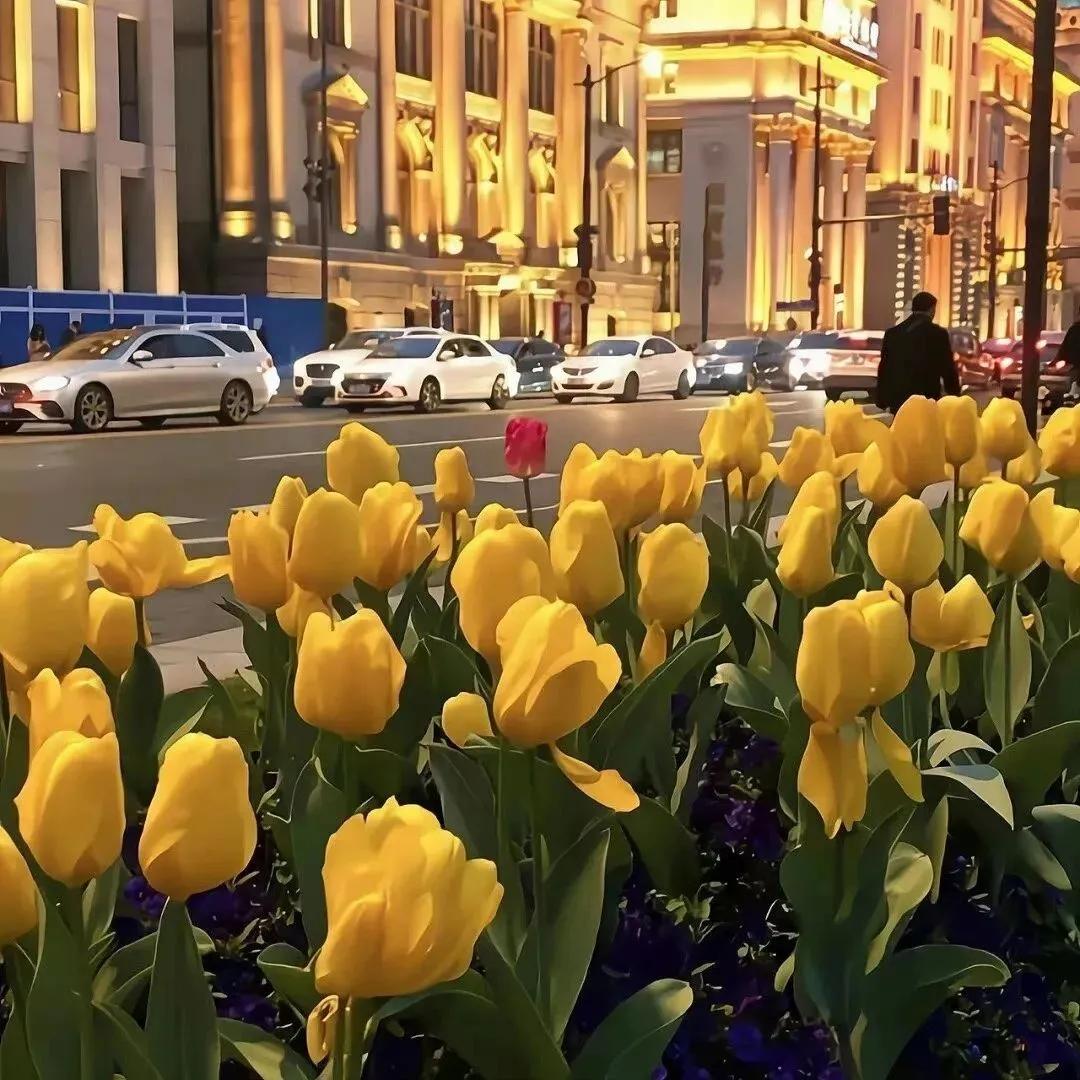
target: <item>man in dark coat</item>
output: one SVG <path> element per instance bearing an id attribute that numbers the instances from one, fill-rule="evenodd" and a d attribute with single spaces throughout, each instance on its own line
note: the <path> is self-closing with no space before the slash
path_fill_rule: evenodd
<path id="1" fill-rule="evenodd" d="M 930 293 L 922 292 L 916 295 L 912 303 L 912 315 L 884 333 L 875 400 L 880 408 L 896 412 L 910 396 L 919 395 L 936 400 L 944 394 L 960 395 L 961 388 L 948 331 L 933 322 L 938 300 Z"/>

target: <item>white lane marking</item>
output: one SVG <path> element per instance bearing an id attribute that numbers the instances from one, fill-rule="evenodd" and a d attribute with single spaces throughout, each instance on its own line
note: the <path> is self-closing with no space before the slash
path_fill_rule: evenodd
<path id="1" fill-rule="evenodd" d="M 437 446 L 447 446 L 496 441 L 504 442 L 504 434 L 492 436 L 474 437 L 454 439 L 443 439 L 418 442 L 394 444 L 397 449 L 419 448 Z M 326 451 L 325 447 L 315 450 L 246 456 L 237 459 L 242 462 L 273 460 L 325 455 Z"/>
<path id="2" fill-rule="evenodd" d="M 507 484 L 514 484 L 522 482 L 520 478 L 506 474 L 496 476 L 476 478 L 476 482 Z M 534 480 L 544 480 L 554 478 L 559 474 L 551 473 L 541 473 L 531 478 Z"/>
<path id="3" fill-rule="evenodd" d="M 788 400 L 775 401 L 770 398 L 768 402 L 771 409 L 793 409 L 795 406 L 804 404 L 800 401 Z M 685 407 L 677 411 L 686 412 L 708 412 L 715 408 L 721 408 L 725 407 L 723 401 L 727 399 L 722 399 L 714 405 Z M 786 414 L 785 415 L 799 415 L 803 410 L 799 412 Z M 809 412 L 821 412 L 820 408 Z"/>
<path id="4" fill-rule="evenodd" d="M 776 441 L 769 444 L 770 448 L 777 449 L 781 449 L 789 447 L 791 444 L 792 440 L 788 440 Z"/>
<path id="5" fill-rule="evenodd" d="M 205 521 L 205 518 L 196 518 L 180 516 L 164 516 L 163 519 L 169 526 L 201 523 Z M 69 531 L 89 533 L 96 533 L 95 527 L 91 524 L 69 527 Z"/>

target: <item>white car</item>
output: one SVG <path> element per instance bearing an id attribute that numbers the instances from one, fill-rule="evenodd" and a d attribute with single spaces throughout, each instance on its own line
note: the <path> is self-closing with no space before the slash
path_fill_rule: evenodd
<path id="1" fill-rule="evenodd" d="M 446 336 L 447 331 L 430 327 L 416 326 L 412 327 L 386 328 L 349 331 L 341 340 L 329 348 L 302 357 L 293 366 L 293 383 L 296 400 L 305 407 L 317 407 L 333 397 L 344 365 L 364 359 L 382 342 L 404 336 L 420 335 L 427 336 Z"/>
<path id="2" fill-rule="evenodd" d="M 386 339 L 364 358 L 344 365 L 336 388 L 335 402 L 352 412 L 362 411 L 370 405 L 411 405 L 419 412 L 434 413 L 443 401 L 484 401 L 493 409 L 502 409 L 518 391 L 519 375 L 512 359 L 494 349 L 477 336 L 445 333 L 439 336 L 414 334 Z"/>
<path id="3" fill-rule="evenodd" d="M 615 398 L 623 402 L 633 402 L 642 394 L 669 394 L 680 401 L 692 393 L 696 377 L 693 355 L 665 338 L 647 335 L 606 338 L 592 343 L 578 356 L 570 358 L 552 368 L 552 389 L 557 402 L 567 403 L 580 396 Z"/>
<path id="4" fill-rule="evenodd" d="M 0 434 L 13 434 L 25 423 L 66 423 L 79 433 L 103 432 L 113 420 L 139 420 L 145 428 L 159 428 L 169 417 L 215 415 L 222 425 L 238 425 L 266 407 L 281 383 L 272 359 L 251 329 L 209 323 L 199 328 L 163 325 L 113 329 L 85 334 L 40 361 L 0 369 Z"/>

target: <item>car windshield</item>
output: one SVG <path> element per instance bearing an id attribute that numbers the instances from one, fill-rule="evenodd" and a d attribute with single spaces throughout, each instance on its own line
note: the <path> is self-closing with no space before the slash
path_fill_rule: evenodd
<path id="1" fill-rule="evenodd" d="M 806 350 L 825 349 L 834 347 L 838 340 L 838 335 L 834 333 L 808 333 L 794 338 L 790 343 L 790 348 Z"/>
<path id="2" fill-rule="evenodd" d="M 385 330 L 381 331 L 363 330 L 347 332 L 334 348 L 339 349 L 373 349 L 384 341 L 402 336 L 402 330 Z"/>
<path id="3" fill-rule="evenodd" d="M 639 342 L 628 339 L 604 339 L 588 345 L 583 351 L 581 355 L 585 356 L 600 357 L 632 356 L 637 354 Z"/>
<path id="4" fill-rule="evenodd" d="M 82 361 L 112 358 L 120 354 L 129 343 L 142 331 L 135 329 L 114 329 L 84 335 L 57 350 L 49 357 L 49 361 Z"/>
<path id="5" fill-rule="evenodd" d="M 988 340 L 983 345 L 983 350 L 991 356 L 1006 356 L 1011 352 L 1015 343 L 1013 338 L 997 338 Z"/>
<path id="6" fill-rule="evenodd" d="M 512 356 L 522 343 L 523 338 L 501 338 L 489 342 L 492 348 L 501 353 Z"/>
<path id="7" fill-rule="evenodd" d="M 741 338 L 737 339 L 724 339 L 710 340 L 703 343 L 695 349 L 695 355 L 752 356 L 757 351 L 758 343 L 757 338 Z"/>
<path id="8" fill-rule="evenodd" d="M 402 336 L 381 342 L 371 355 L 376 358 L 417 359 L 430 357 L 439 345 L 442 339 L 436 337 L 414 336 Z"/>
<path id="9" fill-rule="evenodd" d="M 840 350 L 880 352 L 882 345 L 882 339 L 857 336 L 840 336 L 836 342 L 835 347 Z"/>

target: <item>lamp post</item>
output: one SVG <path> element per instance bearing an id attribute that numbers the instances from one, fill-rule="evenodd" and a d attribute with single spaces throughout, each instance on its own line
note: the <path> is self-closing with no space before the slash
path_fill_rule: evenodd
<path id="1" fill-rule="evenodd" d="M 1000 221 L 1000 194 L 1014 185 L 1029 179 L 1026 175 L 1017 177 L 1005 184 L 1000 183 L 1000 164 L 995 160 L 992 164 L 991 194 L 989 226 L 988 260 L 989 258 L 987 298 L 989 310 L 988 337 L 996 337 L 997 284 L 999 260 L 1005 250 L 997 235 Z"/>
<path id="2" fill-rule="evenodd" d="M 822 63 L 818 57 L 816 69 L 815 102 L 813 111 L 814 125 L 811 234 L 810 273 L 809 281 L 811 296 L 811 330 L 817 330 L 820 321 L 821 291 L 823 275 L 821 237 L 823 222 L 821 207 L 821 159 L 823 123 L 822 94 L 825 89 L 837 89 L 837 82 L 823 80 Z"/>

